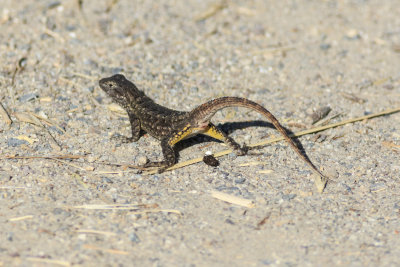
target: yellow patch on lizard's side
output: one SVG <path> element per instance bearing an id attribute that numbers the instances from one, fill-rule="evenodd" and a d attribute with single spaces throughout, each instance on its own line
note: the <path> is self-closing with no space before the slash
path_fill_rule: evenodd
<path id="1" fill-rule="evenodd" d="M 177 133 L 172 137 L 168 140 L 170 141 L 168 142 L 171 147 L 173 146 L 180 141 L 189 137 L 192 135 L 193 129 L 189 123 L 188 125 L 184 127 L 181 131 Z"/>
<path id="2" fill-rule="evenodd" d="M 213 125 L 205 127 L 206 128 L 200 127 L 192 127 L 189 123 L 188 125 L 184 127 L 181 131 L 174 135 L 169 141 L 169 146 L 173 146 L 180 141 L 196 135 L 199 134 L 203 134 L 214 138 L 221 141 L 225 142 L 226 139 L 223 133 L 217 128 Z"/>
<path id="3" fill-rule="evenodd" d="M 202 134 L 209 136 L 221 141 L 225 142 L 225 137 L 218 128 L 217 128 L 213 125 L 212 125 L 203 130 Z"/>

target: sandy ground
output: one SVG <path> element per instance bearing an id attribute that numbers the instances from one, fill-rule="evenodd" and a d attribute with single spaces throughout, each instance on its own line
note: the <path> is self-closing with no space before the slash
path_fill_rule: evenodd
<path id="1" fill-rule="evenodd" d="M 4 116 L 0 121 L 0 266 L 317 266 L 394 266 L 400 262 L 400 113 L 342 126 L 299 138 L 305 151 L 317 166 L 332 179 L 323 194 L 317 193 L 310 170 L 283 141 L 251 151 L 249 155 L 241 157 L 230 154 L 220 158 L 220 166 L 216 168 L 200 163 L 157 175 L 145 175 L 132 168 L 110 165 L 110 163 L 132 164 L 161 159 L 161 151 L 158 141 L 147 135 L 133 144 L 121 144 L 109 138 L 115 133 L 129 135 L 129 124 L 126 114 L 116 112 L 109 98 L 98 88 L 98 79 L 121 72 L 159 103 L 175 109 L 188 110 L 210 99 L 224 95 L 245 97 L 258 102 L 273 112 L 286 127 L 295 132 L 311 127 L 311 114 L 321 108 L 330 106 L 329 123 L 400 107 L 400 5 L 398 0 L 261 1 L 81 1 L 55 1 L 1 0 L 0 17 L 0 101 L 13 120 L 10 126 Z M 278 133 L 257 114 L 244 109 L 227 109 L 217 114 L 213 120 L 243 145 L 258 142 Z M 180 161 L 202 156 L 207 150 L 215 152 L 226 149 L 222 144 L 198 138 L 182 149 Z M 226 202 L 212 196 L 214 190 L 252 202 L 248 207 Z M 35 156 L 40 158 L 14 158 L 17 156 Z M 55 159 L 56 154 L 66 158 Z"/>

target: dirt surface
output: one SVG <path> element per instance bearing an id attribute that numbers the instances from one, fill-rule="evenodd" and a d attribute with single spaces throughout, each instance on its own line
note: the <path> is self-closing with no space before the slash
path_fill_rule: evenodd
<path id="1" fill-rule="evenodd" d="M 299 138 L 307 154 L 318 167 L 332 179 L 323 194 L 317 193 L 311 172 L 286 143 L 277 143 L 257 149 L 242 158 L 231 154 L 220 158 L 220 167 L 213 167 L 200 163 L 157 175 L 144 175 L 134 169 L 110 163 L 133 164 L 162 159 L 159 142 L 146 134 L 137 143 L 120 144 L 110 138 L 114 133 L 129 135 L 129 122 L 125 114 L 118 112 L 98 86 L 98 79 L 117 73 L 125 75 L 159 103 L 178 110 L 190 110 L 199 104 L 218 96 L 242 96 L 262 104 L 293 132 L 311 128 L 312 114 L 320 108 L 331 107 L 328 124 L 400 106 L 400 6 L 398 0 L 276 1 L 80 1 L 54 1 L 2 0 L 0 12 L 0 101 L 13 121 L 10 126 L 3 115 L 0 121 L 0 266 L 305 266 L 394 266 L 400 262 L 400 113 L 384 116 L 331 129 Z M 217 114 L 213 120 L 241 144 L 258 142 L 278 133 L 256 113 L 243 109 L 227 109 Z M 208 150 L 215 152 L 226 149 L 222 144 L 198 137 L 180 151 L 180 161 L 202 156 Z M 213 196 L 214 191 L 243 199 L 241 205 L 225 202 Z M 17 156 L 35 156 L 40 158 L 14 158 Z"/>

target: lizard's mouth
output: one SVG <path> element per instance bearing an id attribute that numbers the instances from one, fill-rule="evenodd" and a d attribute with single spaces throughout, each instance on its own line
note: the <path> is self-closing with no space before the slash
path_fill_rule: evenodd
<path id="1" fill-rule="evenodd" d="M 111 89 L 109 85 L 108 84 L 108 79 L 106 78 L 104 78 L 100 80 L 99 83 L 100 88 L 104 91 L 107 92 L 111 91 Z"/>
<path id="2" fill-rule="evenodd" d="M 115 86 L 115 84 L 113 82 L 106 79 L 103 79 L 99 81 L 99 85 L 101 89 L 111 96 L 123 95 L 121 94 L 123 93 L 118 86 Z"/>

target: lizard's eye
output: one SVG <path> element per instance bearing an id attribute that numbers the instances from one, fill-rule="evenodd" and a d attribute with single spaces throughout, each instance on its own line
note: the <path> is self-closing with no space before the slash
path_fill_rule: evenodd
<path id="1" fill-rule="evenodd" d="M 109 89 L 114 93 L 112 94 L 116 94 L 123 95 L 124 93 L 124 92 L 118 84 L 119 83 L 113 82 L 115 81 L 110 81 L 108 84 Z"/>

